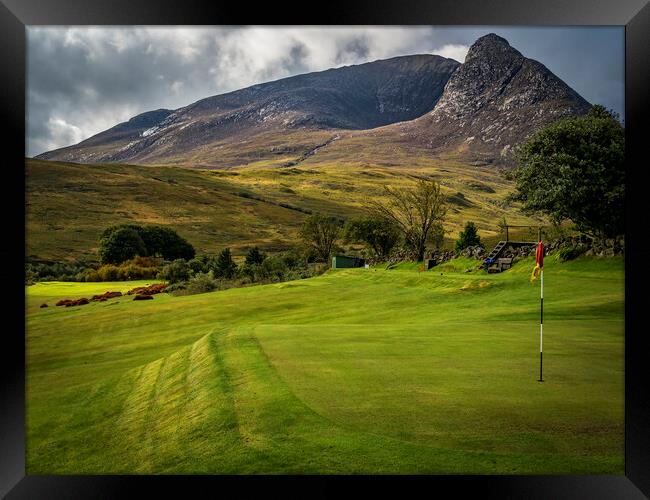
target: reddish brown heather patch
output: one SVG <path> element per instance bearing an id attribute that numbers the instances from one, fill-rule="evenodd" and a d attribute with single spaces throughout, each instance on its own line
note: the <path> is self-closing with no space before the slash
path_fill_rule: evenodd
<path id="1" fill-rule="evenodd" d="M 140 295 L 151 295 L 163 292 L 167 288 L 167 284 L 163 283 L 159 283 L 157 284 L 153 284 L 146 287 L 137 287 L 127 292 L 127 295 L 131 295 L 133 294 Z"/>
<path id="2" fill-rule="evenodd" d="M 111 298 L 118 297 L 122 296 L 122 293 L 118 291 L 114 292 L 108 291 L 103 294 L 98 295 L 94 295 L 91 299 L 91 300 L 96 301 L 104 301 Z"/>
<path id="3" fill-rule="evenodd" d="M 136 294 L 133 300 L 151 300 L 155 298 L 151 295 L 139 294 Z"/>
<path id="4" fill-rule="evenodd" d="M 61 300 L 55 304 L 58 306 L 63 306 L 68 307 L 87 304 L 90 302 L 89 299 L 85 298 L 81 298 L 79 299 L 74 300 L 66 299 Z"/>

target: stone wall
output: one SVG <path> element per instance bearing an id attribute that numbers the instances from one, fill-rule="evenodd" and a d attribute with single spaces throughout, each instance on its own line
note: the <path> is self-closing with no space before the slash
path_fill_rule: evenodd
<path id="1" fill-rule="evenodd" d="M 624 238 L 608 239 L 602 242 L 597 241 L 585 236 L 561 238 L 545 244 L 545 256 L 554 254 L 563 249 L 578 247 L 578 253 L 590 256 L 612 256 L 624 254 Z M 480 246 L 471 246 L 461 251 L 433 249 L 426 252 L 425 259 L 435 259 L 437 264 L 459 257 L 466 257 L 481 260 L 486 259 L 489 251 Z M 536 255 L 536 245 L 517 247 L 508 246 L 499 257 L 517 259 Z M 393 263 L 415 260 L 414 256 L 406 250 L 400 250 L 392 254 L 388 262 Z M 371 265 L 377 264 L 379 259 L 371 258 L 366 261 Z"/>

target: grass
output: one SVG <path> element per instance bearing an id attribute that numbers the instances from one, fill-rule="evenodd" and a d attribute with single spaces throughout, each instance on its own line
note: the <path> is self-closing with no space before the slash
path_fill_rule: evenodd
<path id="1" fill-rule="evenodd" d="M 182 297 L 157 295 L 153 301 L 135 302 L 128 297 L 71 308 L 38 308 L 41 302 L 116 289 L 117 284 L 42 283 L 27 287 L 27 474 L 162 473 L 317 473 L 624 474 L 623 259 L 585 258 L 561 264 L 549 256 L 545 268 L 545 383 L 538 383 L 538 348 L 539 288 L 527 282 L 534 262 L 526 258 L 504 274 L 463 273 L 478 262 L 467 259 L 418 273 L 417 268 L 335 270 L 317 278 Z"/>
<path id="2" fill-rule="evenodd" d="M 262 161 L 226 170 L 205 170 L 170 166 L 124 165 L 117 164 L 89 165 L 32 160 L 26 160 L 26 214 L 27 256 L 34 259 L 67 260 L 77 258 L 96 258 L 99 234 L 108 226 L 121 223 L 160 224 L 171 227 L 193 244 L 199 253 L 215 254 L 228 245 L 236 256 L 244 255 L 248 247 L 256 245 L 270 253 L 294 246 L 301 225 L 309 213 L 323 213 L 345 219 L 362 214 L 368 197 L 379 201 L 385 198 L 384 186 L 404 187 L 423 177 L 438 180 L 449 201 L 445 226 L 448 244 L 456 238 L 468 220 L 475 221 L 482 237 L 487 241 L 500 239 L 498 223 L 505 215 L 510 224 L 538 224 L 535 220 L 519 215 L 516 206 L 505 205 L 503 200 L 512 187 L 495 168 L 470 166 L 455 161 L 418 158 L 404 159 L 403 165 L 361 162 L 342 162 L 320 153 L 295 167 L 279 169 L 275 163 Z"/>
<path id="3" fill-rule="evenodd" d="M 39 309 L 41 304 L 47 304 L 48 306 L 54 306 L 56 302 L 62 298 L 69 298 L 74 299 L 83 297 L 90 298 L 94 295 L 98 295 L 108 291 L 117 291 L 125 293 L 134 288 L 162 282 L 160 280 L 133 280 L 135 281 L 99 282 L 41 282 L 36 285 L 32 285 L 28 287 L 27 295 L 30 299 L 27 304 L 27 314 L 32 313 Z"/>

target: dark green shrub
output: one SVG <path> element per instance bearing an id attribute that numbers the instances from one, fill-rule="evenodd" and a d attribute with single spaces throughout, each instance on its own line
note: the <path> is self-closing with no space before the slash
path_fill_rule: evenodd
<path id="1" fill-rule="evenodd" d="M 240 266 L 239 271 L 239 275 L 246 279 L 247 281 L 252 283 L 261 281 L 265 279 L 265 275 L 262 268 L 262 264 L 247 264 L 245 263 Z"/>
<path id="2" fill-rule="evenodd" d="M 87 269 L 83 274 L 83 281 L 88 282 L 97 282 L 102 281 L 99 274 L 97 270 L 93 269 Z"/>
<path id="3" fill-rule="evenodd" d="M 203 273 L 208 272 L 209 268 L 208 264 L 209 260 L 206 255 L 200 257 L 192 259 L 188 261 L 188 265 L 193 273 Z"/>
<path id="4" fill-rule="evenodd" d="M 98 276 L 100 281 L 117 281 L 121 279 L 121 274 L 119 269 L 117 266 L 110 264 L 106 265 L 102 265 L 97 271 Z"/>
<path id="5" fill-rule="evenodd" d="M 583 254 L 587 251 L 586 247 L 582 245 L 574 245 L 568 246 L 563 248 L 558 251 L 557 257 L 559 261 L 563 262 L 567 261 L 572 260 Z"/>
<path id="6" fill-rule="evenodd" d="M 221 282 L 214 277 L 214 273 L 211 271 L 207 273 L 198 273 L 191 277 L 186 283 L 186 291 L 190 294 L 195 294 L 211 292 L 211 291 L 219 289 L 221 286 Z"/>
<path id="7" fill-rule="evenodd" d="M 182 282 L 174 283 L 173 284 L 169 284 L 165 290 L 165 292 L 170 293 L 174 295 L 181 295 L 184 290 L 186 290 L 187 284 L 186 280 Z"/>
<path id="8" fill-rule="evenodd" d="M 182 259 L 177 259 L 172 262 L 164 266 L 157 277 L 173 284 L 179 282 L 189 280 L 190 268 L 187 263 L 187 262 Z"/>

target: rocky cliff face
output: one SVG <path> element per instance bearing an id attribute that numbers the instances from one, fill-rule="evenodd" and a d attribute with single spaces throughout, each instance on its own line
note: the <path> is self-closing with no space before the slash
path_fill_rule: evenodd
<path id="1" fill-rule="evenodd" d="M 489 157 L 507 157 L 512 148 L 538 129 L 562 117 L 585 114 L 591 105 L 539 62 L 525 57 L 499 36 L 491 34 L 478 39 L 469 50 L 465 61 L 448 81 L 441 97 L 430 113 L 401 127 L 402 132 L 436 150 L 454 150 L 460 152 L 471 152 Z"/>
<path id="2" fill-rule="evenodd" d="M 440 96 L 449 78 L 459 65 L 457 61 L 433 55 L 413 55 L 306 74 L 254 86 L 230 93 L 207 98 L 175 111 L 163 110 L 145 113 L 76 145 L 45 153 L 37 157 L 44 159 L 87 162 L 144 162 L 186 154 L 215 142 L 233 140 L 256 135 L 274 133 L 281 138 L 283 131 L 302 129 L 335 129 L 352 130 L 372 128 L 400 121 L 411 120 L 431 110 Z"/>

